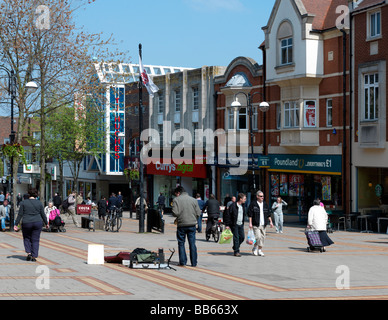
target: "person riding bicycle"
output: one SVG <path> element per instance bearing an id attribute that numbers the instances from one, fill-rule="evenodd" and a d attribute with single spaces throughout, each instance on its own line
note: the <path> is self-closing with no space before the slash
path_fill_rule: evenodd
<path id="1" fill-rule="evenodd" d="M 214 225 L 215 225 L 220 215 L 220 204 L 218 200 L 216 200 L 214 194 L 210 194 L 210 198 L 209 199 L 205 204 L 203 211 L 207 210 L 208 216 L 206 230 L 206 235 L 210 235 Z"/>

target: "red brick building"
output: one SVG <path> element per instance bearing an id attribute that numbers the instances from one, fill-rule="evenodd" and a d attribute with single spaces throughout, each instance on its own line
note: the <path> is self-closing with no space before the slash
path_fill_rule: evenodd
<path id="1" fill-rule="evenodd" d="M 245 176 L 235 177 L 228 176 L 228 168 L 219 168 L 218 176 L 219 198 L 225 197 L 226 193 L 251 192 L 254 168 L 257 187 L 264 191 L 266 199 L 271 203 L 280 195 L 289 204 L 286 213 L 290 219 L 304 220 L 314 199 L 319 197 L 328 208 L 349 210 L 349 162 L 349 143 L 348 132 L 350 127 L 349 108 L 349 58 L 346 62 L 346 91 L 343 87 L 344 71 L 343 63 L 344 51 L 344 38 L 346 43 L 345 56 L 349 57 L 349 36 L 343 34 L 336 26 L 340 15 L 336 13 L 338 5 L 347 6 L 347 1 L 282 0 L 276 2 L 267 25 L 263 29 L 265 34 L 263 66 L 258 66 L 256 62 L 248 58 L 238 58 L 231 62 L 224 76 L 216 79 L 216 91 L 219 92 L 217 104 L 217 128 L 240 131 L 249 129 L 249 115 L 244 107 L 234 114 L 231 105 L 235 98 L 236 93 L 243 92 L 252 94 L 254 145 L 254 152 L 256 164 Z M 264 113 L 255 110 L 264 99 L 270 104 L 270 109 L 266 114 L 264 127 Z M 239 93 L 238 98 L 243 106 L 247 105 L 245 96 Z M 264 149 L 268 155 L 267 164 L 262 157 Z M 235 116 L 238 120 L 236 125 L 232 125 Z M 344 110 L 344 96 L 346 101 Z"/>
<path id="2" fill-rule="evenodd" d="M 366 0 L 353 7 L 352 15 L 353 63 L 352 71 L 354 126 L 352 134 L 354 143 L 352 149 L 353 176 L 352 191 L 354 202 L 353 209 L 362 212 L 368 212 L 372 209 L 388 210 L 388 154 L 387 141 L 388 137 L 387 118 L 387 69 L 388 45 L 388 6 L 386 1 Z"/>

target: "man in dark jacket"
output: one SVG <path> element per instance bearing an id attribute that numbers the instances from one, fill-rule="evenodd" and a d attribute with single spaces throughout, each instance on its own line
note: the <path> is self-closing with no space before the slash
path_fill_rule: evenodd
<path id="1" fill-rule="evenodd" d="M 120 204 L 118 198 L 117 198 L 115 193 L 112 193 L 110 198 L 108 200 L 108 210 L 112 210 L 116 208 L 114 207 L 119 208 L 120 206 Z"/>
<path id="2" fill-rule="evenodd" d="M 256 242 L 253 248 L 252 253 L 256 256 L 265 256 L 261 249 L 263 247 L 266 235 L 266 227 L 269 223 L 272 229 L 273 225 L 271 217 L 271 213 L 268 204 L 264 200 L 264 195 L 262 191 L 257 191 L 256 196 L 256 201 L 252 201 L 248 209 L 249 227 L 254 231 Z"/>
<path id="3" fill-rule="evenodd" d="M 220 204 L 215 198 L 214 194 L 210 194 L 210 198 L 205 204 L 203 211 L 207 210 L 208 217 L 207 219 L 206 232 L 206 236 L 209 237 L 212 229 L 218 219 L 220 215 Z"/>
<path id="4" fill-rule="evenodd" d="M 58 193 L 55 193 L 55 196 L 53 198 L 53 202 L 54 206 L 58 209 L 60 209 L 61 203 L 62 205 L 62 200 Z"/>
<path id="5" fill-rule="evenodd" d="M 244 221 L 246 213 L 245 205 L 246 199 L 246 195 L 242 193 L 239 193 L 236 202 L 232 203 L 229 208 L 228 214 L 224 218 L 224 223 L 228 229 L 232 230 L 233 236 L 233 246 L 234 256 L 241 257 L 240 251 L 240 247 L 243 242 L 245 238 L 244 229 Z"/>
<path id="6" fill-rule="evenodd" d="M 98 215 L 99 219 L 103 220 L 105 223 L 105 218 L 107 210 L 107 202 L 105 197 L 103 196 L 102 196 L 100 201 L 99 199 L 97 206 L 98 204 Z"/>

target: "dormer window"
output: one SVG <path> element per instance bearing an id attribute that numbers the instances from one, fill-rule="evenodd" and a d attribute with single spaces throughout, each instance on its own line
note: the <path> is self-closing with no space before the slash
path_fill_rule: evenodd
<path id="1" fill-rule="evenodd" d="M 279 47 L 279 63 L 281 66 L 291 64 L 294 62 L 293 55 L 293 48 L 294 44 L 293 37 L 293 30 L 292 26 L 289 21 L 284 21 L 279 27 L 277 35 L 278 43 Z"/>

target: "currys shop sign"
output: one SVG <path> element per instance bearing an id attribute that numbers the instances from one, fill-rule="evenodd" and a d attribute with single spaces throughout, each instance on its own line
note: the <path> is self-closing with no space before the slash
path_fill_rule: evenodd
<path id="1" fill-rule="evenodd" d="M 147 165 L 147 174 L 155 175 L 176 176 L 184 177 L 201 178 L 207 178 L 206 164 L 196 164 L 191 160 L 186 162 L 193 162 L 187 164 L 184 162 L 179 164 L 169 161 L 170 163 L 159 161 L 152 162 Z"/>

